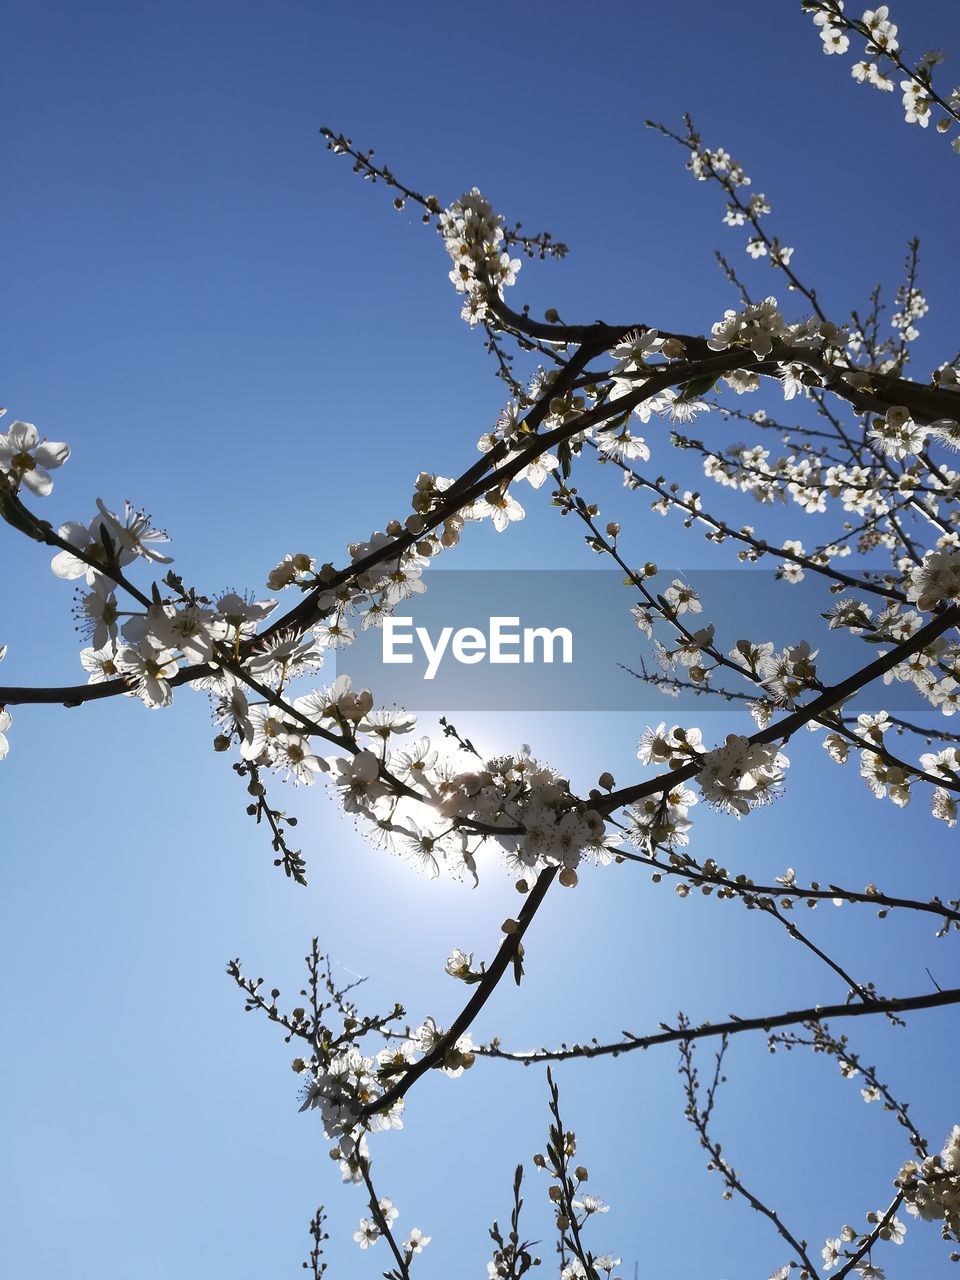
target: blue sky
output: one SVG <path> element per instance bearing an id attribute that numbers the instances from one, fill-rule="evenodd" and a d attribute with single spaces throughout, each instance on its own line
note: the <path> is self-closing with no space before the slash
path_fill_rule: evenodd
<path id="1" fill-rule="evenodd" d="M 318 127 L 343 129 L 413 184 L 448 201 L 476 183 L 508 215 L 572 245 L 563 264 L 525 264 L 514 297 L 578 320 L 628 320 L 702 332 L 734 301 L 712 260 L 715 246 L 731 253 L 758 294 L 780 285 L 767 266 L 751 266 L 714 190 L 691 181 L 678 150 L 642 127 L 692 110 L 709 144 L 728 147 L 772 201 L 776 230 L 839 319 L 880 279 L 895 287 L 908 238 L 920 235 L 928 316 L 917 375 L 953 353 L 932 340 L 952 324 L 959 281 L 952 219 L 960 170 L 941 138 L 904 126 L 896 101 L 852 83 L 848 58 L 823 58 L 813 27 L 793 3 L 487 6 L 479 16 L 439 6 L 207 3 L 5 3 L 0 9 L 4 50 L 5 404 L 75 450 L 42 514 L 55 521 L 90 518 L 96 497 L 145 505 L 171 534 L 177 570 L 202 590 L 257 587 L 285 551 L 339 560 L 345 545 L 405 512 L 417 471 L 460 472 L 503 399 L 479 337 L 462 326 L 439 240 L 324 150 Z M 404 999 L 412 1019 L 452 1017 L 462 992 L 441 970 L 454 945 L 490 957 L 517 894 L 493 862 L 477 888 L 432 882 L 364 843 L 320 789 L 289 794 L 311 872 L 306 891 L 283 880 L 224 757 L 213 756 L 207 706 L 184 691 L 164 715 L 130 704 L 18 711 L 2 771 L 3 1141 L 0 1188 L 10 1221 L 0 1241 L 0 1271 L 12 1277 L 115 1280 L 300 1274 L 308 1217 L 321 1200 L 331 1212 L 331 1276 L 379 1275 L 385 1250 L 361 1255 L 350 1241 L 363 1197 L 338 1183 L 316 1116 L 299 1116 L 288 1045 L 248 1016 L 222 969 L 233 955 L 295 1000 L 313 933 L 346 973 L 364 973 L 373 1009 Z M 521 1047 L 653 1028 L 679 1010 L 714 1019 L 843 998 L 842 985 L 774 928 L 736 905 L 687 900 L 626 866 L 585 875 L 576 893 L 555 892 L 530 931 L 524 986 L 499 990 L 476 1030 Z M 776 1237 L 743 1206 L 722 1202 L 683 1111 L 671 1052 L 563 1069 L 560 1088 L 595 1190 L 614 1205 L 591 1238 L 657 1280 L 763 1276 L 786 1259 Z M 768 1055 L 762 1037 L 739 1039 L 716 1120 L 730 1158 L 815 1244 L 884 1202 L 905 1151 L 896 1128 L 826 1061 Z M 379 1187 L 434 1240 L 416 1269 L 424 1277 L 483 1271 L 489 1222 L 508 1215 L 511 1169 L 541 1147 L 547 1122 L 542 1071 L 483 1061 L 462 1080 L 427 1079 L 409 1100 L 406 1128 L 375 1143 Z M 741 823 L 706 815 L 695 848 L 759 879 L 794 865 L 805 878 L 956 896 L 956 837 L 917 812 L 896 812 L 829 768 L 815 742 L 798 738 L 785 799 Z M 80 679 L 68 589 L 48 572 L 46 551 L 5 533 L 0 627 L 6 682 L 61 684 Z M 605 767 L 625 781 L 636 774 L 637 714 L 493 714 L 457 722 L 491 752 L 527 742 L 585 789 Z M 849 908 L 808 919 L 818 940 L 888 993 L 958 984 L 957 958 L 923 921 L 876 921 Z M 914 1105 L 917 1122 L 936 1144 L 959 1117 L 950 1068 L 958 1040 L 949 1014 L 920 1013 L 908 1030 L 853 1024 L 851 1040 Z M 508 536 L 473 528 L 448 567 L 592 568 L 594 559 L 541 491 Z M 582 481 L 608 518 L 632 518 L 629 556 L 705 569 L 733 562 L 590 471 Z M 915 1 L 903 15 L 907 48 L 960 50 L 960 15 L 953 4 Z M 896 1275 L 950 1275 L 936 1228 L 916 1225 Z M 545 1178 L 530 1176 L 531 1234 L 546 1232 Z M 700 714 L 706 732 L 724 733 L 728 722 Z M 650 432 L 650 441 L 669 470 L 669 446 Z"/>

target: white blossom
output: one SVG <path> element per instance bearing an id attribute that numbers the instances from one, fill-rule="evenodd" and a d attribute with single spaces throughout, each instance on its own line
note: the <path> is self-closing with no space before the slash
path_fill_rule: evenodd
<path id="1" fill-rule="evenodd" d="M 70 457 L 70 448 L 66 443 L 42 441 L 34 424 L 16 420 L 5 433 L 0 433 L 0 474 L 7 476 L 15 491 L 22 483 L 37 496 L 44 497 L 50 495 L 53 485 L 49 472 L 61 466 Z"/>

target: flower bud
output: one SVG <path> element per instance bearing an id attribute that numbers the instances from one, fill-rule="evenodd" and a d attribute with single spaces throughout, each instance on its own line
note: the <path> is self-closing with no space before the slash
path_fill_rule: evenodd
<path id="1" fill-rule="evenodd" d="M 270 590 L 281 590 L 294 580 L 296 573 L 296 565 L 292 559 L 283 561 L 270 572 L 267 579 L 267 585 Z"/>
<path id="2" fill-rule="evenodd" d="M 886 413 L 885 420 L 887 425 L 895 429 L 899 429 L 912 419 L 909 409 L 901 405 L 894 405 L 889 408 Z"/>

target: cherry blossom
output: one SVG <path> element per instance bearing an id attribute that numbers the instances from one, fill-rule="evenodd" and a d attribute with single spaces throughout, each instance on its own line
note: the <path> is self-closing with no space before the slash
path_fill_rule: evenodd
<path id="1" fill-rule="evenodd" d="M 8 430 L 0 435 L 0 475 L 6 476 L 15 490 L 22 484 L 39 497 L 48 496 L 52 490 L 53 484 L 48 472 L 61 466 L 70 457 L 70 447 L 65 443 L 42 441 L 36 428 L 33 424 L 17 420 L 13 422 Z"/>

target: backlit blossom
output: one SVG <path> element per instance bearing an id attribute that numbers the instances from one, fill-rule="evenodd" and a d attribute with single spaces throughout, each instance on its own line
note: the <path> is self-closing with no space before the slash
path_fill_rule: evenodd
<path id="1" fill-rule="evenodd" d="M 65 463 L 70 455 L 70 448 L 66 443 L 41 441 L 37 428 L 33 424 L 16 420 L 5 433 L 0 433 L 0 473 L 8 477 L 15 490 L 22 484 L 38 497 L 48 496 L 54 485 L 48 473 Z"/>

